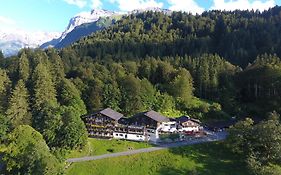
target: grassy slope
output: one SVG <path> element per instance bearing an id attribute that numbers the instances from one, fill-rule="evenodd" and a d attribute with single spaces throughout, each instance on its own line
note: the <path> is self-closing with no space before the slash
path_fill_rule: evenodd
<path id="1" fill-rule="evenodd" d="M 67 175 L 93 175 L 91 174 L 100 175 L 132 175 L 130 174 L 139 175 L 173 175 L 182 174 L 187 175 L 191 174 L 214 175 L 247 175 L 245 164 L 243 164 L 239 158 L 228 151 L 224 148 L 222 143 L 211 143 L 207 144 L 197 145 L 158 151 L 155 152 L 114 158 L 95 161 L 76 163 L 71 166 L 67 171 Z"/>
<path id="2" fill-rule="evenodd" d="M 104 140 L 89 138 L 87 146 L 82 150 L 81 151 L 75 150 L 76 151 L 71 151 L 67 158 L 74 158 L 86 156 L 100 155 L 108 153 L 126 151 L 130 149 L 137 149 L 151 147 L 151 145 L 147 143 L 143 142 L 134 142 L 122 140 L 113 140 L 115 139 L 109 140 Z"/>

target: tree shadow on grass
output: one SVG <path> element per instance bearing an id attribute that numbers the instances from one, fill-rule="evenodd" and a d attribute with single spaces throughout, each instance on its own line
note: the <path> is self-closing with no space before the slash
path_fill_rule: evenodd
<path id="1" fill-rule="evenodd" d="M 198 173 L 196 169 L 191 170 L 187 169 L 179 169 L 172 167 L 164 167 L 160 169 L 158 173 L 160 174 L 158 175 L 197 175 Z"/>
<path id="2" fill-rule="evenodd" d="M 236 155 L 229 151 L 229 149 L 225 147 L 223 143 L 218 142 L 216 143 L 209 143 L 197 145 L 169 149 L 170 152 L 176 155 L 180 155 L 189 159 L 197 164 L 203 165 L 202 166 L 194 167 L 194 169 L 190 170 L 184 168 L 180 169 L 172 167 L 163 167 L 157 172 L 161 175 L 175 175 L 179 174 L 188 175 L 249 175 L 245 164 L 242 158 Z"/>

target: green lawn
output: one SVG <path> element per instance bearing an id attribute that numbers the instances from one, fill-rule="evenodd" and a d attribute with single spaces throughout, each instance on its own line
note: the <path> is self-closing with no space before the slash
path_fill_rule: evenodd
<path id="1" fill-rule="evenodd" d="M 102 155 L 102 154 L 118 152 L 127 151 L 131 149 L 137 149 L 150 147 L 153 146 L 149 144 L 144 142 L 136 142 L 121 140 L 111 139 L 113 140 L 99 139 L 89 138 L 86 146 L 83 150 L 79 150 L 71 151 L 67 156 L 67 158 L 76 158 L 85 156 Z"/>
<path id="2" fill-rule="evenodd" d="M 223 143 L 209 143 L 207 144 L 197 145 L 158 151 L 154 152 L 135 155 L 99 160 L 95 161 L 76 163 L 72 164 L 67 170 L 66 174 L 69 175 L 133 175 L 190 175 L 196 174 L 205 175 L 248 175 L 245 165 L 237 156 L 229 152 L 223 145 Z"/>

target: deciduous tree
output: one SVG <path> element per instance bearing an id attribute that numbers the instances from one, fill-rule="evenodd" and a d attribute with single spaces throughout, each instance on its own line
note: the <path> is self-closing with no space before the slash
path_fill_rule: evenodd
<path id="1" fill-rule="evenodd" d="M 9 136 L 7 142 L 7 148 L 4 155 L 3 159 L 6 165 L 7 174 L 33 174 L 52 175 L 56 175 L 61 173 L 62 168 L 55 156 L 51 154 L 50 150 L 43 138 L 42 135 L 31 127 L 26 125 L 21 125 L 16 128 Z"/>

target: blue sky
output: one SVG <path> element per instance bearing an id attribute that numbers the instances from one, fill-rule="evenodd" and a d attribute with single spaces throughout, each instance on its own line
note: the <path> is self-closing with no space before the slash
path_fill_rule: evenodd
<path id="1" fill-rule="evenodd" d="M 19 29 L 29 31 L 46 31 L 48 32 L 53 31 L 62 32 L 66 27 L 70 18 L 81 12 L 88 11 L 94 8 L 104 9 L 118 11 L 128 11 L 139 8 L 143 8 L 152 6 L 181 11 L 186 11 L 194 13 L 200 13 L 204 10 L 217 9 L 224 9 L 228 10 L 241 9 L 256 9 L 263 10 L 276 5 L 281 5 L 281 0 L 1 0 L 2 2 L 0 8 L 0 30 L 12 30 Z"/>

